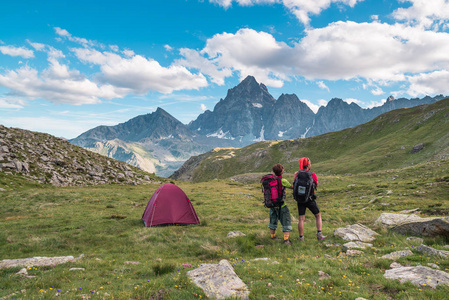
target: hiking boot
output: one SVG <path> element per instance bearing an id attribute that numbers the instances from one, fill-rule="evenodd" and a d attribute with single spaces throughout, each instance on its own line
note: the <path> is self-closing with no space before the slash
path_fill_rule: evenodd
<path id="1" fill-rule="evenodd" d="M 272 237 L 269 237 L 272 239 L 270 240 L 279 241 L 282 240 L 276 236 Z"/>
<path id="2" fill-rule="evenodd" d="M 285 239 L 283 243 L 286 245 L 291 246 L 292 244 L 290 240 L 288 239 L 286 239 L 286 241 Z"/>
<path id="3" fill-rule="evenodd" d="M 325 236 L 321 233 L 317 233 L 317 240 L 320 241 L 325 239 L 327 237 Z"/>
<path id="4" fill-rule="evenodd" d="M 298 238 L 299 242 L 304 242 L 305 241 L 304 237 L 305 236 L 301 237 Z"/>

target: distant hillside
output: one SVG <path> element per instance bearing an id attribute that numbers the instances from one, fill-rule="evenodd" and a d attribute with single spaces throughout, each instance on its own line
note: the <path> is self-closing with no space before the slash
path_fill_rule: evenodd
<path id="1" fill-rule="evenodd" d="M 62 139 L 46 134 L 13 128 L 8 128 L 0 125 L 0 173 L 19 174 L 33 181 L 40 183 L 49 183 L 56 186 L 64 186 L 106 184 L 140 184 L 160 180 L 157 177 L 125 163 L 97 154 L 74 145 Z"/>
<path id="2" fill-rule="evenodd" d="M 171 178 L 196 182 L 210 180 L 216 178 L 227 178 L 234 175 L 255 172 L 271 172 L 272 164 L 281 163 L 285 166 L 287 172 L 292 173 L 298 169 L 297 159 L 307 155 L 312 161 L 312 167 L 315 172 L 330 174 L 360 173 L 408 166 L 422 162 L 449 158 L 449 99 L 445 99 L 433 104 L 419 106 L 412 108 L 394 110 L 384 114 L 367 123 L 348 129 L 309 138 L 269 142 L 261 142 L 239 149 L 215 149 L 200 156 L 190 158 Z"/>

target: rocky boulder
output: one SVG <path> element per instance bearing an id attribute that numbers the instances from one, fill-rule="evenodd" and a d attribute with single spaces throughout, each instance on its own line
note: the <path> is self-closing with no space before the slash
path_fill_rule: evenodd
<path id="1" fill-rule="evenodd" d="M 371 242 L 375 240 L 375 236 L 378 235 L 376 232 L 365 226 L 360 224 L 355 224 L 353 225 L 349 225 L 344 228 L 339 228 L 334 231 L 334 235 L 340 237 L 344 240 L 353 241 L 367 242 Z"/>
<path id="2" fill-rule="evenodd" d="M 197 269 L 187 272 L 187 276 L 198 286 L 202 289 L 208 298 L 223 299 L 231 297 L 233 298 L 248 299 L 250 291 L 244 282 L 237 276 L 230 263 L 226 260 L 222 260 L 217 264 L 202 264 Z"/>
<path id="3" fill-rule="evenodd" d="M 401 282 L 409 281 L 413 284 L 419 286 L 429 286 L 435 288 L 439 285 L 449 285 L 449 275 L 445 272 L 433 269 L 428 267 L 422 266 L 418 266 L 414 267 L 401 267 L 388 270 L 385 271 L 384 277 L 390 279 L 397 279 Z"/>
<path id="4" fill-rule="evenodd" d="M 401 234 L 409 234 L 423 236 L 433 237 L 443 235 L 449 235 L 449 217 L 443 217 L 445 218 L 438 217 L 422 218 L 416 215 L 399 214 L 389 213 L 382 213 L 380 217 L 376 220 L 375 224 L 381 227 L 387 228 L 392 230 Z"/>

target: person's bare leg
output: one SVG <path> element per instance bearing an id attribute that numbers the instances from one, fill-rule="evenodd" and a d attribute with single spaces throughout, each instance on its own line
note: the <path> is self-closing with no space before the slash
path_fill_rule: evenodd
<path id="1" fill-rule="evenodd" d="M 316 221 L 316 225 L 317 231 L 321 231 L 322 229 L 322 222 L 321 213 L 319 213 L 315 215 Z"/>
<path id="2" fill-rule="evenodd" d="M 305 219 L 305 215 L 301 215 L 299 216 L 298 225 L 298 233 L 301 241 L 301 237 L 303 237 L 304 225 Z"/>

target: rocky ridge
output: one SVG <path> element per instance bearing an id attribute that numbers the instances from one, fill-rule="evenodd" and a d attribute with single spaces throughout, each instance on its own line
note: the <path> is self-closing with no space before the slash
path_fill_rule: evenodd
<path id="1" fill-rule="evenodd" d="M 103 184 L 137 184 L 148 183 L 155 180 L 154 175 L 142 171 L 125 163 L 97 154 L 74 145 L 62 139 L 47 134 L 12 128 L 8 128 L 0 125 L 0 172 L 12 174 L 21 174 L 32 181 L 44 184 L 51 184 L 55 186 L 79 186 Z"/>

